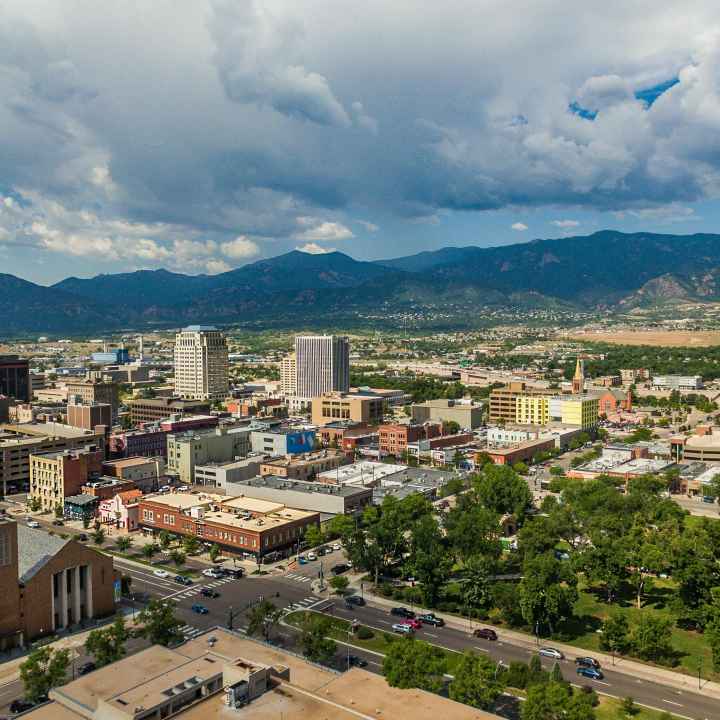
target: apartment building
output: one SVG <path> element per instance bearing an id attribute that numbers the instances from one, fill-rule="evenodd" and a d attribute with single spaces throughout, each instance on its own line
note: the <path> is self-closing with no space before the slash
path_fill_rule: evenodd
<path id="1" fill-rule="evenodd" d="M 116 418 L 119 402 L 119 396 L 118 385 L 113 381 L 105 379 L 100 372 L 91 372 L 83 379 L 68 380 L 66 384 L 68 398 L 74 397 L 78 397 L 81 403 L 90 404 L 96 403 L 103 404 L 107 404 L 111 406 L 112 417 Z"/>
<path id="2" fill-rule="evenodd" d="M 281 361 L 280 366 L 280 391 L 285 395 L 297 395 L 297 371 L 296 356 L 294 352 L 284 357 Z"/>
<path id="3" fill-rule="evenodd" d="M 517 399 L 521 397 L 551 397 L 557 393 L 553 390 L 529 387 L 523 382 L 512 382 L 502 388 L 496 388 L 491 391 L 489 399 L 489 420 L 490 424 L 505 423 L 517 423 Z"/>
<path id="4" fill-rule="evenodd" d="M 105 453 L 95 445 L 90 445 L 83 448 L 30 455 L 30 498 L 39 502 L 41 511 L 53 511 L 59 506 L 63 506 L 66 497 L 80 494 L 82 486 L 92 479 L 100 476 Z"/>
<path id="5" fill-rule="evenodd" d="M 175 380 L 175 394 L 183 398 L 215 401 L 224 399 L 228 393 L 228 349 L 225 335 L 214 326 L 192 325 L 185 328 L 176 335 L 174 354 Z"/>
<path id="6" fill-rule="evenodd" d="M 329 423 L 340 421 L 351 421 L 366 424 L 378 424 L 382 422 L 387 408 L 386 400 L 378 396 L 331 392 L 312 399 L 312 424 L 319 426 L 323 426 Z"/>
<path id="7" fill-rule="evenodd" d="M 218 544 L 225 551 L 231 553 L 250 553 L 258 559 L 271 552 L 288 550 L 295 546 L 309 526 L 319 526 L 320 513 L 288 508 L 282 504 L 244 497 L 232 497 L 207 493 L 194 494 L 186 493 L 172 493 L 157 496 L 145 497 L 139 502 L 140 526 L 152 532 L 166 530 L 177 535 L 197 537 L 200 541 Z"/>
<path id="8" fill-rule="evenodd" d="M 380 454 L 398 456 L 403 454 L 407 449 L 408 444 L 437 437 L 442 434 L 442 425 L 435 423 L 426 423 L 421 425 L 387 424 L 380 426 L 378 430 Z"/>
<path id="9" fill-rule="evenodd" d="M 32 399 L 32 393 L 30 380 L 29 361 L 16 355 L 2 354 L 0 357 L 0 394 L 22 402 L 30 402 Z"/>
<path id="10" fill-rule="evenodd" d="M 306 398 L 320 397 L 323 393 L 338 391 L 346 394 L 349 389 L 349 342 L 347 337 L 335 336 L 296 336 L 295 341 L 296 375 L 296 395 Z"/>

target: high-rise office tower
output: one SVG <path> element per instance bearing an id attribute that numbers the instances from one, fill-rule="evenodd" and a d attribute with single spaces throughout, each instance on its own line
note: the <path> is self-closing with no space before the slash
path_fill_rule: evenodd
<path id="1" fill-rule="evenodd" d="M 347 392 L 349 388 L 349 342 L 347 337 L 333 336 L 296 336 L 295 341 L 296 385 L 296 396 L 311 398 L 318 397 L 324 393 L 334 391 Z"/>
<path id="2" fill-rule="evenodd" d="M 28 402 L 32 399 L 29 368 L 29 361 L 25 358 L 21 358 L 17 355 L 0 355 L 0 395 L 5 395 L 19 401 Z"/>
<path id="3" fill-rule="evenodd" d="M 297 378 L 296 357 L 294 352 L 284 357 L 280 364 L 280 389 L 283 394 L 288 395 L 296 395 L 297 385 Z"/>
<path id="4" fill-rule="evenodd" d="M 228 394 L 228 352 L 227 343 L 224 333 L 211 326 L 193 325 L 185 328 L 176 335 L 174 355 L 175 365 L 175 394 L 183 398 L 194 399 L 223 400 Z"/>

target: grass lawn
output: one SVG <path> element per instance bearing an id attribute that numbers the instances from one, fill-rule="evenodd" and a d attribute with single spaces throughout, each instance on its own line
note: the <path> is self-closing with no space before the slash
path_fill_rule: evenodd
<path id="1" fill-rule="evenodd" d="M 102 548 L 96 546 L 96 549 L 108 554 L 113 555 L 139 563 L 153 569 L 162 569 L 168 572 L 172 575 L 182 575 L 197 580 L 200 576 L 197 571 L 185 568 L 179 568 L 173 564 L 171 560 L 160 560 L 152 563 L 145 559 L 142 555 L 130 552 L 124 552 L 106 547 Z"/>
<path id="2" fill-rule="evenodd" d="M 365 640 L 359 639 L 357 635 L 353 636 L 348 634 L 350 623 L 344 619 L 332 618 L 332 630 L 329 636 L 340 642 L 344 642 L 367 650 L 382 654 L 386 654 L 390 645 L 394 642 L 400 642 L 406 640 L 403 636 L 369 627 L 373 634 L 372 638 Z M 460 653 L 442 648 L 447 660 L 447 671 L 450 675 L 462 657 Z M 284 620 L 289 624 L 299 627 L 303 619 L 312 613 L 308 611 L 299 611 L 288 614 Z"/>
<path id="3" fill-rule="evenodd" d="M 604 696 L 600 698 L 600 703 L 596 710 L 596 720 L 618 720 L 624 716 L 619 713 L 622 701 Z M 633 720 L 677 720 L 677 716 L 674 715 L 636 706 L 637 710 L 636 714 L 632 716 Z"/>

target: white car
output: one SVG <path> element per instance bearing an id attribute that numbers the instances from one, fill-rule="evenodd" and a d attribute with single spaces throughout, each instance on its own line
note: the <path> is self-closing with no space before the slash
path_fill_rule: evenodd
<path id="1" fill-rule="evenodd" d="M 169 577 L 169 573 L 164 570 L 158 569 L 153 571 L 153 573 L 156 577 L 161 578 L 165 578 Z"/>
<path id="2" fill-rule="evenodd" d="M 538 653 L 541 656 L 552 658 L 558 660 L 564 659 L 564 656 L 562 652 L 554 648 L 550 647 L 541 647 Z"/>
<path id="3" fill-rule="evenodd" d="M 316 553 L 312 552 L 310 552 L 307 554 L 307 558 L 309 561 L 313 561 L 317 560 L 317 557 Z"/>
<path id="4" fill-rule="evenodd" d="M 333 544 L 332 548 L 334 551 L 338 551 L 341 550 L 341 545 L 337 543 L 335 544 Z"/>
<path id="5" fill-rule="evenodd" d="M 414 630 L 411 625 L 401 623 L 397 623 L 392 625 L 392 630 L 397 633 L 406 634 L 413 634 Z"/>
<path id="6" fill-rule="evenodd" d="M 27 524 L 28 527 L 37 529 L 41 527 L 40 523 L 34 520 L 30 520 Z"/>
<path id="7" fill-rule="evenodd" d="M 208 568 L 202 571 L 202 573 L 204 576 L 216 579 L 222 577 L 222 573 L 217 570 L 213 568 Z"/>

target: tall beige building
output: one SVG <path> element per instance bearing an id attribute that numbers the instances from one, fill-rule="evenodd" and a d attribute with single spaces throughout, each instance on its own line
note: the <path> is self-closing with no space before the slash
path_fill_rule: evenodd
<path id="1" fill-rule="evenodd" d="M 320 397 L 323 393 L 338 391 L 346 394 L 349 389 L 349 342 L 347 337 L 327 335 L 325 336 L 296 336 L 295 341 L 296 373 L 296 395 L 307 398 Z"/>
<path id="2" fill-rule="evenodd" d="M 288 395 L 295 395 L 297 391 L 297 373 L 296 356 L 294 352 L 284 357 L 280 364 L 280 389 L 283 394 Z"/>
<path id="3" fill-rule="evenodd" d="M 192 325 L 185 328 L 176 335 L 174 356 L 175 364 L 175 394 L 181 398 L 191 399 L 223 400 L 227 395 L 229 386 L 228 381 L 228 352 L 227 343 L 224 333 L 211 326 Z"/>

